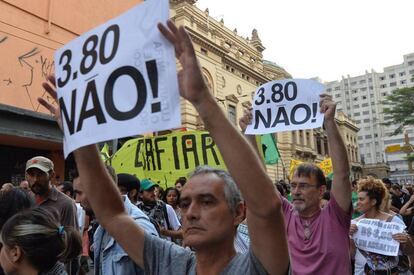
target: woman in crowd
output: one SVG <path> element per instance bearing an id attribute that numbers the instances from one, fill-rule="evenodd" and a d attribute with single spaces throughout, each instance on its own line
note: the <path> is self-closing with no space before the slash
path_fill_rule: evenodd
<path id="1" fill-rule="evenodd" d="M 163 201 L 171 206 L 174 210 L 180 223 L 182 222 L 181 215 L 181 211 L 179 207 L 180 192 L 175 188 L 171 187 L 167 188 L 164 194 Z"/>
<path id="2" fill-rule="evenodd" d="M 374 219 L 386 222 L 393 222 L 405 226 L 404 222 L 398 217 L 382 211 L 381 206 L 386 196 L 387 190 L 381 180 L 380 180 L 369 177 L 367 179 L 363 179 L 358 182 L 358 200 L 357 209 L 362 215 L 351 224 L 350 233 L 351 237 L 357 232 L 358 228 L 356 223 L 362 219 Z M 353 255 L 357 254 L 355 261 L 355 274 L 409 274 L 407 268 L 399 264 L 399 256 L 387 256 L 362 250 L 355 246 L 355 242 L 351 241 L 351 244 Z M 399 255 L 407 254 L 412 252 L 413 247 L 408 235 L 404 232 L 402 233 L 394 234 L 392 238 L 400 243 L 400 248 Z M 360 265 L 366 262 L 362 271 Z"/>
<path id="3" fill-rule="evenodd" d="M 0 254 L 0 263 L 6 274 L 22 274 L 26 275 L 51 274 L 66 274 L 64 267 L 59 261 L 64 262 L 79 255 L 81 251 L 81 239 L 78 231 L 74 228 L 61 226 L 54 215 L 44 208 L 39 207 L 19 212 L 9 219 L 4 225 L 1 232 L 0 240 L 2 247 Z"/>
<path id="4" fill-rule="evenodd" d="M 1 191 L 0 194 L 0 233 L 3 227 L 7 220 L 15 214 L 21 211 L 35 206 L 35 202 L 33 197 L 26 191 L 22 189 L 18 188 L 14 188 L 9 191 Z M 4 273 L 3 269 L 0 266 L 0 275 L 3 275 Z"/>

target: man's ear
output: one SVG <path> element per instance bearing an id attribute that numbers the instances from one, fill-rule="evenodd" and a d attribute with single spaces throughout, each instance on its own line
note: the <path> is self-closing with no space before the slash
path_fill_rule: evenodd
<path id="1" fill-rule="evenodd" d="M 56 174 L 54 170 L 50 170 L 49 173 L 49 177 L 50 181 L 51 179 L 55 179 Z"/>
<path id="2" fill-rule="evenodd" d="M 324 193 L 325 193 L 327 189 L 326 186 L 327 185 L 322 185 L 319 187 L 319 191 L 320 195 L 319 193 L 320 198 L 322 198 Z"/>
<path id="3" fill-rule="evenodd" d="M 239 202 L 236 207 L 234 215 L 235 215 L 235 225 L 237 225 L 241 223 L 245 220 L 246 216 L 246 211 L 247 209 L 244 202 Z"/>
<path id="4" fill-rule="evenodd" d="M 13 264 L 17 263 L 22 260 L 23 252 L 19 246 L 15 246 L 11 248 L 5 253 L 8 253 L 9 255 L 9 257 Z"/>

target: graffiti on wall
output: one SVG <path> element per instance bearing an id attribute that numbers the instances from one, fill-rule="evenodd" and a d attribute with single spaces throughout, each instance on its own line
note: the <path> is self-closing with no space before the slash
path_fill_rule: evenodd
<path id="1" fill-rule="evenodd" d="M 54 66 L 53 55 L 54 49 L 43 45 L 39 45 L 26 39 L 15 36 L 4 34 L 0 30 L 0 103 L 9 105 L 34 111 L 47 112 L 38 102 L 36 98 L 41 97 L 49 102 L 54 103 L 52 99 L 44 90 L 41 85 L 48 75 L 54 72 Z"/>

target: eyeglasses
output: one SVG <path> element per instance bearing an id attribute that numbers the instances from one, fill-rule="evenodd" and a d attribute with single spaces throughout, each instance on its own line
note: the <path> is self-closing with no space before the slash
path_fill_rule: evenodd
<path id="1" fill-rule="evenodd" d="M 291 183 L 291 187 L 293 190 L 297 188 L 299 189 L 297 190 L 306 190 L 312 187 L 318 187 L 318 185 L 313 185 L 306 183 Z"/>

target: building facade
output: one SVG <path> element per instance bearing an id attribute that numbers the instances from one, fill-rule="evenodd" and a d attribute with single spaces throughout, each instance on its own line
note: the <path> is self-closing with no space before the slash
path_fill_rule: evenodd
<path id="1" fill-rule="evenodd" d="M 353 77 L 350 76 L 344 77 L 339 81 L 326 82 L 327 91 L 332 94 L 334 98 L 338 103 L 338 110 L 342 111 L 355 120 L 360 130 L 358 134 L 358 142 L 360 149 L 361 162 L 366 165 L 371 171 L 373 167 L 382 167 L 388 164 L 390 168 L 390 176 L 398 181 L 413 177 L 408 173 L 408 163 L 404 158 L 405 152 L 397 152 L 390 154 L 385 154 L 385 148 L 390 145 L 398 144 L 403 145 L 404 141 L 403 134 L 393 136 L 389 135 L 396 129 L 396 125 L 386 126 L 382 124 L 388 120 L 383 113 L 384 107 L 382 103 L 386 96 L 396 89 L 414 86 L 414 52 L 403 56 L 404 61 L 400 64 L 383 68 L 383 72 L 378 73 L 373 70 L 362 75 Z M 411 145 L 414 141 L 414 127 L 407 127 L 406 129 Z"/>
<path id="2" fill-rule="evenodd" d="M 53 52 L 86 31 L 102 23 L 141 2 L 141 0 L 107 1 L 92 0 L 84 1 L 71 0 L 63 1 L 46 0 L 42 1 L 8 0 L 0 0 L 0 59 L 3 63 L 0 67 L 0 148 L 0 184 L 7 182 L 19 183 L 24 177 L 25 161 L 36 155 L 42 155 L 50 158 L 54 162 L 58 181 L 64 178 L 66 172 L 62 149 L 62 135 L 55 122 L 48 114 L 47 110 L 41 107 L 36 101 L 39 96 L 51 102 L 51 97 L 46 94 L 41 85 L 47 75 L 54 71 Z"/>
<path id="3" fill-rule="evenodd" d="M 46 75 L 54 71 L 53 52 L 57 49 L 86 31 L 117 15 L 142 1 L 136 0 L 103 2 L 98 0 L 80 1 L 70 0 L 58 3 L 54 0 L 35 2 L 16 0 L 0 0 L 0 56 L 4 63 L 9 65 L 0 67 L 0 111 L 2 115 L 0 121 L 0 162 L 4 168 L 0 175 L 0 183 L 11 181 L 16 183 L 24 177 L 24 161 L 35 155 L 43 155 L 49 157 L 55 162 L 58 175 L 62 180 L 65 176 L 65 163 L 62 152 L 62 137 L 60 131 L 45 109 L 36 102 L 37 97 L 51 100 L 40 86 Z M 193 41 L 196 53 L 199 59 L 204 77 L 212 93 L 234 125 L 238 126 L 238 120 L 243 114 L 243 109 L 249 106 L 255 90 L 260 85 L 271 80 L 291 78 L 290 74 L 274 62 L 263 60 L 263 52 L 265 48 L 260 39 L 258 31 L 253 29 L 250 37 L 245 38 L 237 34 L 237 29 L 232 30 L 226 27 L 223 19 L 219 21 L 209 16 L 209 10 L 202 11 L 196 5 L 196 0 L 170 0 L 170 14 L 173 21 L 186 27 Z M 326 136 L 322 129 L 275 133 L 282 160 L 276 165 L 267 166 L 268 173 L 273 180 L 286 179 L 288 175 L 290 159 L 299 159 L 304 161 L 319 162 L 329 155 L 329 151 Z M 190 130 L 204 129 L 203 124 L 193 106 L 181 98 L 182 126 Z M 358 131 L 351 123 L 344 123 L 344 131 Z"/>

